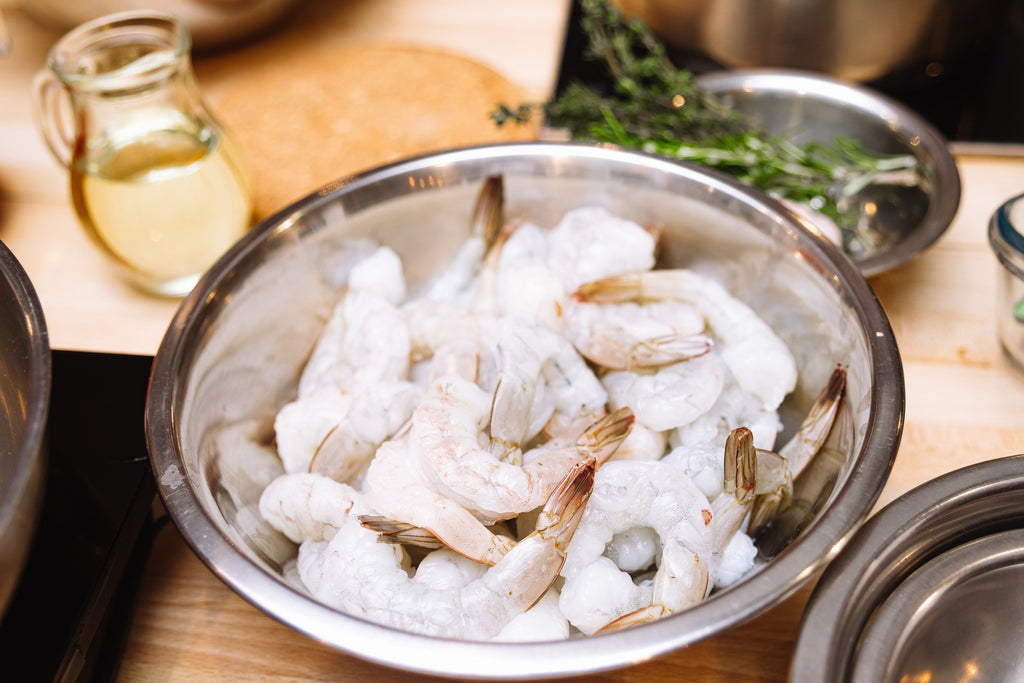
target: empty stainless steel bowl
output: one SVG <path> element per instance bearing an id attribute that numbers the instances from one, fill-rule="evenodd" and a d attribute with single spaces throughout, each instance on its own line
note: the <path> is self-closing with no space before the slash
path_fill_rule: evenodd
<path id="1" fill-rule="evenodd" d="M 35 291 L 25 271 L 6 245 L 0 242 L 0 618 L 16 587 L 26 560 L 40 513 L 45 477 L 45 437 L 51 385 L 51 361 L 49 339 L 42 310 Z"/>
<path id="2" fill-rule="evenodd" d="M 204 277 L 178 310 L 155 357 L 146 414 L 151 463 L 165 507 L 197 554 L 227 585 L 271 616 L 324 643 L 366 659 L 407 670 L 463 678 L 522 678 L 576 674 L 626 666 L 690 644 L 762 613 L 792 593 L 836 553 L 866 517 L 886 481 L 900 439 L 904 399 L 902 367 L 891 328 L 874 294 L 854 265 L 830 245 L 808 233 L 777 203 L 717 174 L 642 153 L 586 145 L 525 143 L 460 149 L 404 161 L 339 181 L 270 217 L 232 248 Z M 264 485 L 281 470 L 274 453 L 238 437 L 248 429 L 264 437 L 279 407 L 294 395 L 298 377 L 327 316 L 342 292 L 334 274 L 352 253 L 352 240 L 369 237 L 394 249 L 402 259 L 411 290 L 445 265 L 466 237 L 475 197 L 486 176 L 504 174 L 507 212 L 550 226 L 568 209 L 598 205 L 641 223 L 661 222 L 661 267 L 712 261 L 719 276 L 779 331 L 796 356 L 802 380 L 782 409 L 788 439 L 838 362 L 848 369 L 848 393 L 856 441 L 829 501 L 807 530 L 761 570 L 691 610 L 632 629 L 588 638 L 525 644 L 451 641 L 402 632 L 330 609 L 290 585 L 282 573 L 297 548 L 261 520 L 255 504 Z"/>
<path id="3" fill-rule="evenodd" d="M 825 76 L 792 70 L 754 69 L 706 73 L 697 79 L 701 87 L 723 99 L 735 110 L 755 120 L 769 133 L 788 133 L 795 142 L 833 143 L 838 136 L 858 140 L 868 150 L 882 154 L 913 154 L 917 159 L 923 174 L 916 185 L 904 185 L 899 182 L 878 183 L 857 194 L 855 204 L 862 221 L 867 221 L 878 238 L 879 248 L 866 251 L 847 247 L 847 252 L 866 276 L 872 276 L 904 263 L 934 243 L 950 225 L 958 209 L 961 193 L 959 172 L 945 139 L 930 123 L 903 105 L 869 88 Z"/>
<path id="4" fill-rule="evenodd" d="M 1024 675 L 1024 658 L 1019 647 L 1021 626 L 1024 622 L 1024 600 L 1020 589 L 1024 574 L 1024 456 L 1017 455 L 968 466 L 934 479 L 899 497 L 871 518 L 823 574 L 810 599 L 802 622 L 791 672 L 792 682 L 843 681 L 871 682 L 971 680 L 1021 680 Z"/>

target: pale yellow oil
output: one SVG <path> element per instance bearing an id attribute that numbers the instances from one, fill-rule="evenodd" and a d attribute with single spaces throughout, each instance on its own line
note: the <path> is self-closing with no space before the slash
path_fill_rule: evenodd
<path id="1" fill-rule="evenodd" d="M 186 293 L 205 270 L 250 228 L 253 207 L 247 180 L 226 140 L 208 135 L 206 140 L 180 130 L 160 130 L 75 161 L 71 175 L 71 195 L 75 209 L 86 230 L 124 267 L 133 283 L 154 293 L 178 295 Z"/>

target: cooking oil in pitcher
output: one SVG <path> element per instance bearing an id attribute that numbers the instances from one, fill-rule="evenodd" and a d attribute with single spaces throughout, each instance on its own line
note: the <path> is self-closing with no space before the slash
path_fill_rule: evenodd
<path id="1" fill-rule="evenodd" d="M 184 296 L 208 268 L 250 228 L 253 206 L 249 185 L 238 155 L 225 131 L 203 104 L 194 80 L 189 52 L 190 40 L 186 25 L 174 16 L 148 12 L 131 12 L 108 16 L 80 26 L 59 41 L 50 54 L 47 70 L 37 79 L 35 95 L 40 126 L 50 149 L 69 168 L 71 201 L 82 226 L 120 268 L 130 282 L 151 294 Z"/>
<path id="2" fill-rule="evenodd" d="M 85 229 L 124 267 L 127 275 L 142 287 L 167 295 L 189 290 L 203 271 L 247 231 L 253 209 L 245 178 L 230 147 L 230 141 L 220 136 L 198 137 L 180 130 L 155 131 L 125 145 L 76 160 L 71 169 L 71 196 L 76 213 Z"/>

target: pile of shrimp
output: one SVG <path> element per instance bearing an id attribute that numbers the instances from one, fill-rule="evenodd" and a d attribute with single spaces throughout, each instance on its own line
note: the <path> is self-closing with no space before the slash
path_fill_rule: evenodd
<path id="1" fill-rule="evenodd" d="M 295 398 L 275 416 L 275 445 L 285 472 L 265 487 L 258 506 L 265 521 L 300 546 L 292 573 L 313 597 L 346 613 L 407 631 L 470 640 L 550 640 L 623 628 L 688 608 L 756 569 L 754 535 L 788 507 L 795 476 L 824 443 L 836 412 L 844 376 L 838 368 L 798 435 L 774 453 L 781 403 L 797 384 L 797 366 L 787 346 L 755 312 L 712 279 L 691 270 L 655 270 L 657 232 L 593 206 L 571 210 L 551 229 L 503 218 L 503 181 L 497 176 L 485 180 L 475 209 L 471 231 L 450 267 L 413 294 L 408 291 L 400 259 L 389 247 L 373 245 L 348 273 L 347 285 L 302 371 Z"/>

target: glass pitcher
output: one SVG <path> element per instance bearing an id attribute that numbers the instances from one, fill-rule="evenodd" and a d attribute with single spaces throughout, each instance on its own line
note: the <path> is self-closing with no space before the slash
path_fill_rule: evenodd
<path id="1" fill-rule="evenodd" d="M 231 140 L 203 103 L 194 77 L 190 55 L 191 41 L 187 26 L 174 16 L 150 12 L 125 12 L 85 23 L 64 36 L 50 51 L 47 66 L 33 83 L 37 122 L 52 153 L 70 172 L 70 194 L 78 220 L 133 284 L 153 295 L 181 296 L 187 293 L 205 270 L 252 226 L 253 202 L 247 176 Z"/>

